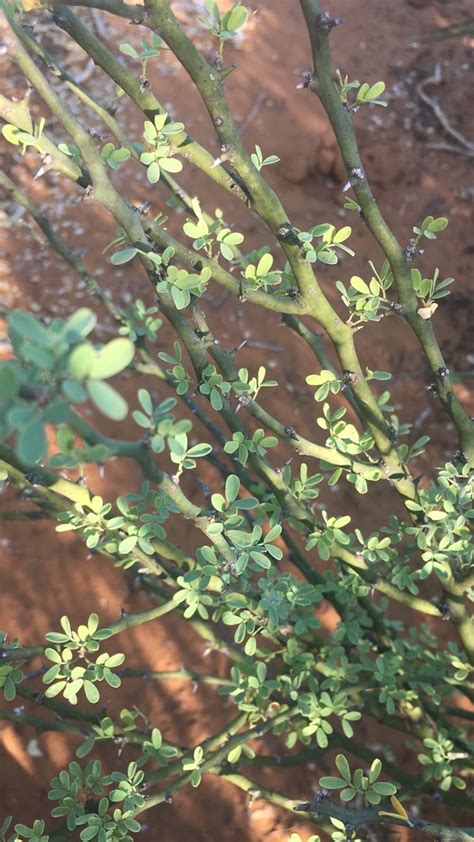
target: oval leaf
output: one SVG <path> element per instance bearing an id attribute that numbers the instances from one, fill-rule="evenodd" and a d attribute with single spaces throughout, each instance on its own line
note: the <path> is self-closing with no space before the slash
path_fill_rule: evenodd
<path id="1" fill-rule="evenodd" d="M 124 398 L 114 389 L 108 384 L 99 380 L 89 380 L 87 386 L 87 388 L 91 399 L 98 409 L 107 417 L 113 420 L 122 420 L 126 417 L 128 410 L 128 406 Z"/>
<path id="2" fill-rule="evenodd" d="M 99 351 L 91 367 L 89 376 L 95 380 L 102 380 L 111 377 L 126 368 L 134 357 L 135 351 L 135 347 L 133 343 L 125 337 L 118 337 L 107 344 Z"/>

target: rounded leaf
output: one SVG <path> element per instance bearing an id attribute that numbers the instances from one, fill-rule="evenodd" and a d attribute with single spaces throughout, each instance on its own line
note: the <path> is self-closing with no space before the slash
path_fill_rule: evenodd
<path id="1" fill-rule="evenodd" d="M 352 276 L 350 280 L 351 286 L 358 292 L 366 295 L 370 295 L 370 290 L 368 286 L 364 280 L 358 276 Z"/>
<path id="2" fill-rule="evenodd" d="M 325 789 L 341 789 L 346 786 L 346 781 L 336 777 L 330 776 L 325 776 L 319 779 L 320 786 Z"/>
<path id="3" fill-rule="evenodd" d="M 126 417 L 128 410 L 128 406 L 124 398 L 114 389 L 108 384 L 100 380 L 89 380 L 87 384 L 87 388 L 91 399 L 98 409 L 107 417 L 113 420 L 122 420 Z"/>
<path id="4" fill-rule="evenodd" d="M 18 371 L 15 365 L 11 362 L 0 363 L 0 402 L 9 402 L 15 399 L 19 393 L 20 381 Z"/>
<path id="5" fill-rule="evenodd" d="M 377 757 L 372 763 L 370 768 L 369 775 L 369 781 L 372 785 L 378 778 L 382 769 L 382 762 Z"/>
<path id="6" fill-rule="evenodd" d="M 47 329 L 31 314 L 23 311 L 15 310 L 8 315 L 8 322 L 9 328 L 31 342 L 45 348 L 49 348 L 51 344 L 50 336 Z"/>
<path id="7" fill-rule="evenodd" d="M 147 172 L 147 178 L 150 183 L 158 183 L 160 176 L 160 167 L 157 161 L 153 161 L 148 167 Z"/>
<path id="8" fill-rule="evenodd" d="M 126 555 L 132 551 L 137 544 L 138 538 L 136 535 L 130 535 L 125 538 L 120 542 L 119 547 L 119 554 Z"/>
<path id="9" fill-rule="evenodd" d="M 86 680 L 84 683 L 84 692 L 88 701 L 93 704 L 97 703 L 100 698 L 100 694 L 96 686 L 90 681 Z"/>
<path id="10" fill-rule="evenodd" d="M 273 257 L 270 253 L 266 253 L 261 257 L 257 266 L 257 276 L 263 276 L 269 273 L 272 267 L 273 263 Z"/>
<path id="11" fill-rule="evenodd" d="M 202 457 L 206 456 L 212 452 L 212 446 L 206 443 L 203 443 L 192 446 L 187 452 L 187 456 L 191 458 L 195 458 Z"/>
<path id="12" fill-rule="evenodd" d="M 35 420 L 24 427 L 19 431 L 17 439 L 17 448 L 20 458 L 25 462 L 31 464 L 38 462 L 45 454 L 47 445 L 44 427 L 40 421 Z"/>
<path id="13" fill-rule="evenodd" d="M 351 782 L 351 774 L 349 764 L 346 758 L 343 754 L 338 754 L 335 759 L 335 763 L 337 768 L 343 779 L 347 782 Z"/>
<path id="14" fill-rule="evenodd" d="M 235 475 L 229 475 L 226 480 L 225 485 L 225 497 L 228 502 L 234 502 L 237 497 L 240 487 L 240 482 L 239 478 Z"/>
<path id="15" fill-rule="evenodd" d="M 89 376 L 95 380 L 102 380 L 113 376 L 121 371 L 129 365 L 133 358 L 135 353 L 135 346 L 127 337 L 119 337 L 106 344 L 96 355 L 95 359 L 91 367 Z"/>
<path id="16" fill-rule="evenodd" d="M 68 359 L 68 367 L 70 375 L 76 380 L 81 381 L 87 379 L 90 375 L 91 370 L 96 357 L 96 351 L 90 343 L 86 342 L 74 348 Z"/>
<path id="17" fill-rule="evenodd" d="M 394 784 L 387 782 L 377 782 L 372 785 L 371 788 L 374 791 L 379 795 L 384 796 L 389 796 L 393 795 L 397 792 L 397 788 Z"/>
<path id="18" fill-rule="evenodd" d="M 160 164 L 161 168 L 167 172 L 176 173 L 180 172 L 183 168 L 183 164 L 179 159 L 175 158 L 168 158 L 160 160 Z"/>
<path id="19" fill-rule="evenodd" d="M 128 262 L 134 258 L 138 252 L 137 248 L 131 247 L 117 252 L 111 256 L 111 263 L 114 265 L 120 265 L 124 264 Z"/>

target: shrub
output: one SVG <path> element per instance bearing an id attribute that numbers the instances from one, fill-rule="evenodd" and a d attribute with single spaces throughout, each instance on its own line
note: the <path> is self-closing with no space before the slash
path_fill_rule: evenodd
<path id="1" fill-rule="evenodd" d="M 431 320 L 453 281 L 434 270 L 425 278 L 417 265 L 418 253 L 446 229 L 447 219 L 429 216 L 415 225 L 408 245 L 400 244 L 379 211 L 362 166 L 353 127 L 356 111 L 384 105 L 384 82 L 360 84 L 332 68 L 329 43 L 338 21 L 320 10 L 317 0 L 300 0 L 311 43 L 314 67 L 301 84 L 318 96 L 330 120 L 347 170 L 347 210 L 370 230 L 384 257 L 370 262 L 365 278 L 355 275 L 335 284 L 342 300 L 336 310 L 319 282 L 319 267 L 350 255 L 351 226 L 318 221 L 307 231 L 298 229 L 265 179 L 266 168 L 279 165 L 267 137 L 250 152 L 245 148 L 227 103 L 225 47 L 246 23 L 247 10 L 238 2 L 223 11 L 215 0 L 205 0 L 202 22 L 218 47 L 208 61 L 165 0 L 147 0 L 142 7 L 115 0 L 77 0 L 145 27 L 148 37 L 108 49 L 69 8 L 51 1 L 54 25 L 67 33 L 143 114 L 143 135 L 130 138 L 118 117 L 78 84 L 34 36 L 18 4 L 4 4 L 11 34 L 11 56 L 49 111 L 37 122 L 28 101 L 0 100 L 5 141 L 38 156 L 40 169 L 71 180 L 80 196 L 106 210 L 118 225 L 109 260 L 147 281 L 127 308 L 105 291 L 48 223 L 44 215 L 7 175 L 1 185 L 30 213 L 52 247 L 87 284 L 90 295 L 107 307 L 117 335 L 103 345 L 97 340 L 95 311 L 84 305 L 64 319 L 42 319 L 20 309 L 7 314 L 12 359 L 0 363 L 1 479 L 57 523 L 57 532 L 74 531 L 93 553 L 134 574 L 151 607 L 103 627 L 95 610 L 75 629 L 66 615 L 41 643 L 1 639 L 0 685 L 7 703 L 34 702 L 0 712 L 0 716 L 75 735 L 76 758 L 51 781 L 52 819 L 40 818 L 31 827 L 5 820 L 0 838 L 45 840 L 69 833 L 82 840 L 126 840 L 139 831 L 142 815 L 188 784 L 198 788 L 204 774 L 219 776 L 291 811 L 300 811 L 335 840 L 353 840 L 363 827 L 389 825 L 420 829 L 441 839 L 473 839 L 474 829 L 437 824 L 428 812 L 434 793 L 450 808 L 469 808 L 465 791 L 469 760 L 466 702 L 473 700 L 470 673 L 474 644 L 466 603 L 472 591 L 472 504 L 473 424 L 456 396 Z M 235 308 L 247 302 L 280 315 L 314 352 L 314 370 L 303 373 L 316 402 L 320 433 L 313 442 L 265 408 L 267 391 L 282 388 L 260 360 L 250 371 L 211 332 L 205 311 L 220 287 L 235 297 Z M 430 442 L 395 414 L 388 391 L 376 387 L 392 375 L 377 369 L 377 347 L 371 369 L 361 364 L 354 339 L 383 317 L 405 320 L 419 341 L 431 373 L 432 389 L 457 431 L 460 445 L 450 461 L 420 483 L 415 461 Z M 211 684 L 229 713 L 225 728 L 195 747 L 174 744 L 137 708 L 115 718 L 92 707 L 132 676 L 164 681 L 170 677 Z M 186 671 L 153 674 L 107 651 L 108 639 L 136 625 L 155 621 L 171 611 L 183 616 L 191 633 L 228 654 L 225 677 Z M 163 108 L 147 79 L 147 67 L 170 49 L 190 75 L 208 111 L 221 147 L 217 158 Z M 268 229 L 268 243 L 249 253 L 242 233 L 218 211 L 213 214 L 177 181 L 193 166 L 259 216 Z M 264 735 L 279 743 L 279 759 L 290 765 L 321 757 L 332 773 L 320 778 L 317 798 L 303 803 L 258 785 L 257 763 L 276 763 Z M 104 466 L 110 459 L 133 460 L 143 475 L 140 487 L 121 488 L 118 498 L 106 501 L 68 472 L 91 463 Z M 135 164 L 149 182 L 169 189 L 173 236 L 163 215 L 152 218 L 147 205 L 136 207 L 114 185 L 114 173 Z M 111 139 L 105 143 L 81 122 L 48 78 L 47 67 L 104 123 Z M 125 764 L 106 772 L 94 754 L 101 743 L 123 742 Z M 377 753 L 370 748 L 369 728 L 374 720 L 392 730 L 394 740 Z M 389 488 L 396 512 L 386 520 L 375 507 L 377 487 Z M 354 499 L 352 517 L 338 512 L 335 489 L 347 482 Z M 43 665 L 36 694 L 25 684 L 24 667 L 39 655 Z M 339 617 L 333 634 L 322 629 L 318 608 L 325 599 Z M 444 647 L 429 624 L 430 618 L 444 618 L 452 625 L 452 640 Z M 130 400 L 137 433 L 129 440 L 117 437 Z M 397 760 L 396 740 L 408 741 L 413 771 L 404 770 Z M 159 332 L 164 319 L 173 328 L 174 340 L 164 351 Z M 327 354 L 317 332 L 322 328 L 332 344 L 334 357 Z M 26 519 L 35 512 L 21 508 L 6 515 Z M 104 435 L 98 413 L 108 418 L 112 435 Z M 404 621 L 395 618 L 393 607 L 402 605 Z M 56 447 L 48 446 L 48 432 L 55 431 Z M 59 715 L 44 719 L 42 707 Z M 181 226 L 175 208 L 185 209 Z"/>

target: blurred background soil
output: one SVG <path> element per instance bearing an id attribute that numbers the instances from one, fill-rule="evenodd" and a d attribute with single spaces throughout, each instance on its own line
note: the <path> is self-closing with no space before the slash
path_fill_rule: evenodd
<path id="1" fill-rule="evenodd" d="M 413 226 L 429 214 L 449 216 L 449 229 L 434 243 L 429 243 L 419 265 L 430 272 L 437 265 L 443 277 L 454 276 L 457 281 L 435 315 L 435 326 L 451 370 L 464 373 L 456 391 L 474 414 L 472 387 L 473 256 L 474 252 L 472 159 L 447 133 L 421 92 L 436 100 L 449 123 L 473 143 L 472 94 L 474 88 L 473 41 L 467 37 L 436 42 L 422 38 L 435 26 L 460 23 L 473 12 L 471 3 L 465 0 L 341 0 L 327 4 L 332 14 L 347 19 L 333 34 L 335 65 L 361 81 L 386 80 L 388 108 L 363 108 L 354 118 L 367 172 L 383 213 L 403 242 L 408 242 Z M 255 12 L 236 46 L 228 47 L 228 58 L 239 66 L 226 83 L 232 109 L 249 149 L 258 143 L 265 154 L 278 154 L 282 163 L 263 171 L 288 210 L 289 219 L 303 229 L 322 222 L 353 225 L 351 244 L 357 256 L 334 267 L 317 266 L 321 283 L 339 309 L 334 281 L 365 273 L 369 258 L 380 264 L 380 256 L 362 222 L 344 209 L 344 172 L 328 124 L 314 95 L 296 87 L 311 64 L 308 42 L 297 0 L 254 0 L 248 4 Z M 122 608 L 136 611 L 148 604 L 121 572 L 105 560 L 89 555 L 72 533 L 55 534 L 53 523 L 41 521 L 0 526 L 0 627 L 26 644 L 39 642 L 65 612 L 76 625 L 95 609 L 104 625 L 118 617 Z M 240 303 L 214 286 L 206 305 L 212 329 L 228 349 L 248 340 L 237 361 L 254 371 L 262 363 L 284 388 L 264 391 L 264 405 L 307 437 L 317 437 L 315 405 L 304 378 L 316 368 L 308 348 L 271 314 Z M 282 842 L 297 829 L 306 840 L 311 825 L 215 778 L 207 778 L 197 791 L 187 789 L 145 817 L 145 838 L 170 842 Z M 136 266 L 113 267 L 102 251 L 115 232 L 106 213 L 52 173 L 32 181 L 39 160 L 2 143 L 3 166 L 43 209 L 64 240 L 84 257 L 87 267 L 122 305 L 137 295 L 152 302 L 146 281 Z M 23 307 L 50 319 L 91 303 L 83 282 L 36 238 L 29 217 L 5 196 L 0 195 L 2 217 L 0 279 L 0 297 L 4 308 Z M 449 458 L 457 446 L 453 427 L 429 390 L 429 375 L 415 340 L 401 320 L 393 316 L 358 333 L 357 343 L 363 363 L 395 373 L 390 385 L 394 405 L 403 420 L 415 421 L 415 432 L 432 436 L 429 457 L 419 459 L 419 475 Z M 0 720 L 0 817 L 12 813 L 18 822 L 48 816 L 47 794 L 50 777 L 73 758 L 73 741 L 55 733 L 34 734 L 33 730 Z M 168 739 L 193 746 L 231 718 L 232 711 L 210 687 L 195 687 L 176 681 L 158 684 L 129 680 L 110 700 L 110 712 L 137 705 Z M 115 642 L 130 666 L 161 670 L 184 667 L 224 674 L 227 667 L 224 656 L 209 651 L 178 616 L 132 630 Z M 167 53 L 147 66 L 152 87 L 172 116 L 185 122 L 189 132 L 218 154 L 206 113 L 187 76 Z M 211 213 L 218 206 L 244 235 L 248 249 L 269 243 L 260 220 L 186 164 L 180 179 Z M 46 13 L 34 13 L 35 30 L 56 56 L 104 102 L 115 97 L 112 84 L 51 23 Z M 184 217 L 167 207 L 164 188 L 147 184 L 139 165 L 130 161 L 114 179 L 132 204 L 152 203 L 151 213 L 169 212 L 169 229 L 178 231 Z M 319 778 L 331 765 L 326 761 L 303 768 L 260 770 L 258 780 L 294 799 L 310 800 Z M 87 484 L 107 500 L 134 489 L 140 481 L 129 464 L 114 460 L 102 472 L 87 467 Z M 120 42 L 135 43 L 148 33 L 115 18 L 85 11 L 80 14 L 116 53 Z M 324 503 L 333 511 L 356 513 L 361 528 L 370 528 L 371 508 L 357 501 L 344 483 Z M 389 746 L 398 763 L 407 764 L 409 753 L 395 735 L 375 725 L 362 735 L 372 748 Z M 23 80 L 2 51 L 1 92 L 19 98 L 26 92 Z M 119 99 L 117 117 L 132 139 L 141 139 L 142 116 Z M 205 50 L 211 48 L 198 23 L 199 2 L 174 2 Z M 371 494 L 380 522 L 399 508 L 390 491 L 378 488 Z M 122 437 L 138 435 L 133 420 L 118 426 L 98 419 L 102 430 Z M 107 769 L 122 767 L 128 756 L 110 750 L 102 755 Z M 101 308 L 99 339 L 108 340 L 116 329 Z M 191 549 L 197 540 L 176 524 L 171 537 Z M 322 606 L 321 622 L 329 632 L 335 623 L 330 608 Z M 400 829 L 389 838 L 414 842 L 422 836 Z M 158 334 L 159 350 L 167 347 L 171 334 L 164 326 Z M 166 396 L 165 387 L 140 379 L 155 395 Z M 448 623 L 432 625 L 444 639 L 453 633 Z M 133 406 L 138 383 L 123 385 Z M 64 139 L 54 120 L 48 119 L 47 132 Z M 274 752 L 277 744 L 268 738 L 258 750 Z M 88 124 L 109 140 L 94 115 Z M 1 505 L 15 507 L 14 495 L 6 494 Z M 428 804 L 429 815 L 445 815 L 435 804 Z M 83 115 L 70 94 L 65 92 L 67 103 Z M 204 479 L 215 483 L 217 477 L 208 469 Z M 441 82 L 429 83 L 438 66 Z M 199 490 L 186 479 L 189 493 Z M 47 114 L 38 101 L 38 114 Z"/>

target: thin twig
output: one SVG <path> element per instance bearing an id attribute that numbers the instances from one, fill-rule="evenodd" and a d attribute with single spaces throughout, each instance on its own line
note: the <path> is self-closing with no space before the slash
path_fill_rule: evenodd
<path id="1" fill-rule="evenodd" d="M 452 126 L 447 116 L 438 101 L 425 92 L 425 88 L 430 85 L 436 85 L 442 82 L 441 66 L 437 62 L 433 75 L 425 79 L 417 85 L 416 90 L 420 98 L 431 110 L 434 114 L 444 132 L 456 141 L 458 145 L 454 146 L 449 144 L 441 144 L 431 147 L 433 148 L 442 149 L 471 157 L 474 156 L 474 143 L 469 140 L 460 132 Z"/>

